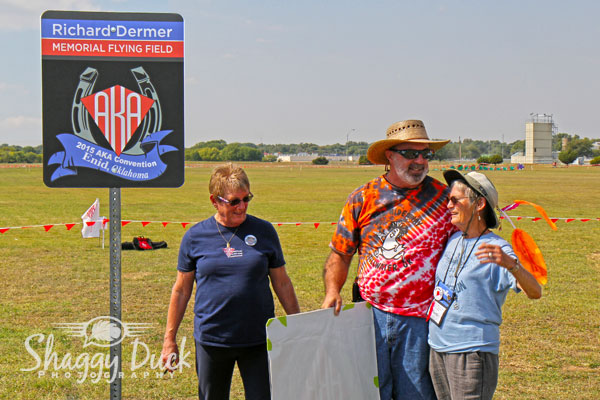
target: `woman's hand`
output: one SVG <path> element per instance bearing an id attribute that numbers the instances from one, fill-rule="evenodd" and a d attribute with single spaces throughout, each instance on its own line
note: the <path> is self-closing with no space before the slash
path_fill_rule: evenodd
<path id="1" fill-rule="evenodd" d="M 477 251 L 475 252 L 475 256 L 479 259 L 481 263 L 493 263 L 501 266 L 509 270 L 513 269 L 516 264 L 515 258 L 509 256 L 502 250 L 500 246 L 486 243 L 484 243 L 479 246 Z"/>
<path id="2" fill-rule="evenodd" d="M 166 372 L 169 371 L 174 371 L 177 367 L 177 363 L 179 356 L 179 350 L 177 345 L 174 340 L 169 340 L 165 339 L 163 343 L 163 347 L 161 353 L 161 360 Z"/>
<path id="3" fill-rule="evenodd" d="M 511 257 L 505 253 L 500 246 L 484 243 L 479 246 L 478 250 L 475 254 L 481 263 L 494 263 L 506 269 L 513 274 L 517 282 L 517 286 L 526 293 L 527 296 L 532 299 L 539 299 L 542 295 L 542 288 L 530 272 L 523 268 L 516 258 Z"/>

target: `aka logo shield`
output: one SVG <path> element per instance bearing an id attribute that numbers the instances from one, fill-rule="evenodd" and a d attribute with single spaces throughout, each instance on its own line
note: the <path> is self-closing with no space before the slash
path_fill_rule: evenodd
<path id="1" fill-rule="evenodd" d="M 153 99 L 144 96 L 118 85 L 85 97 L 81 99 L 87 111 L 91 116 L 108 141 L 117 155 L 120 155 L 136 130 L 148 112 L 155 102 Z"/>
<path id="2" fill-rule="evenodd" d="M 79 82 L 74 94 L 71 109 L 71 122 L 73 133 L 61 133 L 55 136 L 65 150 L 53 153 L 49 158 L 48 165 L 59 164 L 50 178 L 52 182 L 67 176 L 77 175 L 79 168 L 87 168 L 130 181 L 148 181 L 161 176 L 168 167 L 160 157 L 165 153 L 179 151 L 176 147 L 160 143 L 174 130 L 163 130 L 161 105 L 157 90 L 152 83 L 149 75 L 141 65 L 130 70 L 138 88 L 132 88 L 120 83 L 96 90 L 99 73 L 97 69 L 88 66 L 79 76 Z"/>

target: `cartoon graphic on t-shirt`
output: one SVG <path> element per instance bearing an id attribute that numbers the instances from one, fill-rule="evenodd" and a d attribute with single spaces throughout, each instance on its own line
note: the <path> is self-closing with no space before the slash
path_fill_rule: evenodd
<path id="1" fill-rule="evenodd" d="M 380 256 L 387 260 L 392 261 L 401 259 L 404 267 L 408 266 L 412 263 L 404 258 L 405 252 L 405 245 L 401 242 L 401 238 L 408 232 L 408 228 L 406 225 L 394 222 L 390 225 L 391 230 L 384 234 L 377 234 L 383 242 L 374 254 L 375 258 Z"/>

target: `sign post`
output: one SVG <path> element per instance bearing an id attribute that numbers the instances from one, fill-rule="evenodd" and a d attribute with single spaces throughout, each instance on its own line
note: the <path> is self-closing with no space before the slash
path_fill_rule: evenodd
<path id="1" fill-rule="evenodd" d="M 110 188 L 110 197 L 109 201 L 110 213 L 110 289 L 110 316 L 121 321 L 121 193 L 120 188 Z M 110 347 L 110 353 L 111 367 L 110 376 L 115 378 L 110 385 L 110 400 L 117 400 L 121 398 L 121 379 L 119 375 L 121 371 L 122 360 L 121 353 L 121 343 Z M 115 360 L 114 364 L 111 362 Z"/>
<path id="2" fill-rule="evenodd" d="M 121 321 L 121 187 L 180 187 L 184 180 L 184 104 L 183 87 L 184 33 L 182 17 L 178 14 L 45 11 L 41 20 L 44 183 L 49 187 L 72 188 L 109 188 L 110 254 L 110 316 Z M 121 344 L 123 332 L 115 330 L 111 335 L 110 359 L 111 366 L 110 399 L 121 399 Z"/>

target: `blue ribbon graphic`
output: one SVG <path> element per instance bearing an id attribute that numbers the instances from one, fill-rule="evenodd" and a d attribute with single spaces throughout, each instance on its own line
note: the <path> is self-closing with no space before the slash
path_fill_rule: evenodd
<path id="1" fill-rule="evenodd" d="M 165 172 L 167 166 L 160 158 L 161 154 L 179 150 L 175 147 L 168 145 L 160 145 L 160 143 L 172 130 L 156 131 L 145 137 L 141 143 L 143 148 L 147 146 L 153 145 L 149 151 L 142 155 L 128 155 L 123 153 L 119 156 L 111 149 L 106 149 L 73 134 L 67 133 L 58 134 L 56 138 L 60 141 L 65 151 L 59 151 L 50 156 L 48 165 L 60 164 L 51 177 L 51 182 L 64 176 L 77 175 L 76 168 L 87 168 L 97 170 L 121 178 L 132 181 L 145 181 L 157 178 Z"/>

